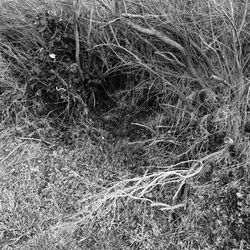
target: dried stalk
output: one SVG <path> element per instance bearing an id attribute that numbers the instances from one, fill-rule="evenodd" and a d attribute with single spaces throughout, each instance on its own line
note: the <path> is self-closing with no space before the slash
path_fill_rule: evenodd
<path id="1" fill-rule="evenodd" d="M 77 66 L 78 71 L 80 75 L 81 81 L 82 79 L 83 89 L 83 94 L 84 100 L 86 97 L 86 86 L 84 84 L 84 77 L 83 73 L 81 69 L 80 58 L 80 45 L 79 38 L 78 23 L 78 19 L 75 11 L 74 14 L 74 27 L 75 43 L 75 58 Z"/>
<path id="2" fill-rule="evenodd" d="M 200 78 L 194 68 L 192 64 L 192 62 L 189 55 L 187 51 L 183 46 L 166 36 L 162 33 L 159 31 L 158 31 L 151 27 L 149 28 L 145 28 L 139 25 L 134 23 L 129 20 L 126 20 L 126 24 L 131 27 L 137 31 L 148 35 L 153 36 L 157 38 L 166 44 L 176 49 L 182 54 L 186 68 L 189 73 L 199 84 L 203 89 L 206 89 L 207 87 L 204 83 Z"/>

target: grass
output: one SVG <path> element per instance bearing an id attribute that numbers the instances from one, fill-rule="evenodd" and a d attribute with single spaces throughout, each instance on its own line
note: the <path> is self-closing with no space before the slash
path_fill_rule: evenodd
<path id="1" fill-rule="evenodd" d="M 250 198 L 249 187 L 249 55 L 248 51 L 249 29 L 249 1 L 210 0 L 206 1 L 113 1 L 104 0 L 71 2 L 26 0 L 20 2 L 4 0 L 0 4 L 0 184 L 0 249 L 246 249 L 250 248 L 249 229 Z"/>

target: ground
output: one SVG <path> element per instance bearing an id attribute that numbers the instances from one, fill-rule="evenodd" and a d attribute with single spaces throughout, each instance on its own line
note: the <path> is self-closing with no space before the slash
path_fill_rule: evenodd
<path id="1" fill-rule="evenodd" d="M 0 249 L 7 249 L 199 249 L 250 249 L 250 236 L 249 103 L 249 55 L 248 51 L 249 31 L 249 1 L 175 1 L 156 2 L 118 1 L 111 2 L 103 0 L 62 2 L 58 1 L 11 1 L 5 0 L 0 3 L 0 180 Z"/>

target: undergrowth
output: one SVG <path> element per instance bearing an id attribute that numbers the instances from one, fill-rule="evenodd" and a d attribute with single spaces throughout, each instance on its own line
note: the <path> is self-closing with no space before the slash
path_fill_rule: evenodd
<path id="1" fill-rule="evenodd" d="M 249 135 L 250 131 L 249 108 L 249 1 L 212 0 L 206 1 L 119 1 L 98 0 L 94 1 L 39 1 L 35 0 L 15 1 L 4 0 L 0 4 L 0 185 L 0 249 L 250 249 Z"/>

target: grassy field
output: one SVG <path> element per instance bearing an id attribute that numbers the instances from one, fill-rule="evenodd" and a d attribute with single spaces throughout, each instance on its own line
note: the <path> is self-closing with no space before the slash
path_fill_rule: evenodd
<path id="1" fill-rule="evenodd" d="M 101 249 L 120 250 L 126 249 L 171 250 L 188 249 L 221 250 L 228 249 L 243 250 L 250 249 L 250 90 L 250 4 L 248 0 L 235 1 L 231 0 L 168 0 L 92 0 L 65 1 L 55 0 L 1 0 L 0 5 L 0 243 L 0 249 L 60 250 Z"/>

